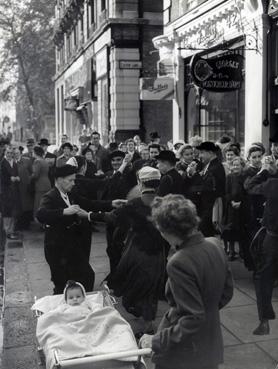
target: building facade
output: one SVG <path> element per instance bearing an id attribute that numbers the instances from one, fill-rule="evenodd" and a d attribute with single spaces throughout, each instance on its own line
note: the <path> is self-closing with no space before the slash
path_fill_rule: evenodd
<path id="1" fill-rule="evenodd" d="M 173 139 L 186 139 L 194 135 L 200 135 L 205 140 L 216 140 L 225 133 L 231 136 L 247 148 L 252 142 L 261 141 L 268 147 L 269 135 L 276 131 L 278 109 L 275 114 L 275 100 L 277 101 L 278 87 L 274 87 L 277 74 L 277 34 L 276 17 L 277 1 L 243 0 L 183 0 L 178 1 L 164 0 L 164 33 L 153 40 L 155 46 L 159 51 L 161 63 L 172 58 L 173 68 L 168 71 L 174 79 L 176 84 L 176 95 L 173 101 Z M 234 69 L 239 68 L 240 78 L 237 83 L 228 81 L 229 68 Z M 201 60 L 198 64 L 199 72 L 199 83 L 196 83 L 196 75 L 192 68 L 197 66 L 196 59 Z M 216 82 L 209 79 L 223 79 Z M 216 66 L 216 73 L 212 66 Z"/>
<path id="2" fill-rule="evenodd" d="M 131 0 L 57 0 L 56 11 L 56 20 L 54 41 L 56 45 L 56 64 L 55 87 L 56 117 L 56 135 L 57 141 L 62 133 L 67 133 L 73 142 L 77 142 L 82 128 L 89 127 L 101 134 L 103 143 L 116 140 L 120 141 L 135 134 L 139 133 L 143 139 L 152 130 L 156 130 L 166 137 L 170 137 L 172 131 L 171 120 L 172 115 L 171 102 L 139 101 L 139 77 L 155 76 L 156 72 L 156 66 L 158 55 L 152 43 L 152 39 L 163 32 L 163 22 L 162 17 L 163 1 Z"/>

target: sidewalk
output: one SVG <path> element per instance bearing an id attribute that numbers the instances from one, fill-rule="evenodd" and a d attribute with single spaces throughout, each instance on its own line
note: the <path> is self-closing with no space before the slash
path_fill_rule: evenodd
<path id="1" fill-rule="evenodd" d="M 35 295 L 38 298 L 52 293 L 52 286 L 50 279 L 49 269 L 44 259 L 43 246 L 43 232 L 34 231 L 23 233 L 24 243 L 9 241 L 6 246 L 5 256 L 6 286 L 4 321 L 4 342 L 3 369 L 39 369 L 39 359 L 36 351 L 35 330 L 36 322 L 30 310 Z M 257 315 L 252 276 L 244 267 L 242 263 L 236 261 L 231 264 L 234 274 L 236 285 L 234 296 L 231 302 L 221 313 L 225 350 L 225 363 L 220 369 L 275 369 L 278 362 L 278 320 L 271 322 L 271 334 L 267 336 L 252 336 L 252 330 L 257 326 Z M 93 233 L 91 263 L 96 273 L 95 289 L 100 289 L 99 285 L 107 273 L 109 266 L 105 251 L 106 245 L 103 227 L 99 225 L 100 233 Z M 134 329 L 138 331 L 139 321 L 131 315 L 125 312 L 120 303 L 116 307 L 130 323 Z M 156 326 L 167 307 L 166 303 L 160 303 Z M 278 289 L 276 288 L 274 295 L 274 308 L 278 314 Z M 148 361 L 148 369 L 153 369 L 152 364 Z"/>

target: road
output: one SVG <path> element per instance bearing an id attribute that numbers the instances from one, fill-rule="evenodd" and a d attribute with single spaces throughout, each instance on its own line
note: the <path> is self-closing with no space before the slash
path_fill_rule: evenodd
<path id="1" fill-rule="evenodd" d="M 6 287 L 4 323 L 4 344 L 3 369 L 39 369 L 39 359 L 36 351 L 35 328 L 36 322 L 30 310 L 35 295 L 38 298 L 52 293 L 52 285 L 50 281 L 49 269 L 44 259 L 43 246 L 43 233 L 37 229 L 33 229 L 32 232 L 25 232 L 23 236 L 23 242 L 7 242 L 5 253 Z M 257 314 L 254 290 L 252 280 L 252 274 L 246 270 L 240 261 L 235 261 L 231 263 L 235 281 L 235 290 L 233 299 L 221 312 L 221 319 L 225 348 L 225 363 L 220 369 L 275 369 L 278 362 L 278 320 L 270 322 L 271 328 L 270 336 L 252 336 L 252 330 L 257 326 Z M 106 246 L 103 226 L 99 226 L 100 233 L 93 233 L 91 263 L 96 273 L 96 289 L 100 289 L 100 284 L 107 273 L 109 268 L 108 260 L 105 252 Z M 119 299 L 117 308 L 130 323 L 134 330 L 140 330 L 140 321 L 124 311 Z M 159 304 L 158 314 L 155 324 L 156 326 L 167 309 L 165 301 Z M 278 313 L 278 290 L 276 287 L 274 295 L 274 308 Z M 147 359 L 148 369 L 152 369 L 153 365 Z"/>

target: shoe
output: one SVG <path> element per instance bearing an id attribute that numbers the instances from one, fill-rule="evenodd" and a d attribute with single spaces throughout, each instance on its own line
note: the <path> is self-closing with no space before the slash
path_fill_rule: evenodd
<path id="1" fill-rule="evenodd" d="M 267 320 L 265 321 L 261 321 L 261 322 L 257 328 L 253 331 L 253 335 L 268 335 L 270 333 L 270 329 L 268 321 Z"/>
<path id="2" fill-rule="evenodd" d="M 19 237 L 15 234 L 7 234 L 7 238 L 13 240 L 17 240 Z"/>

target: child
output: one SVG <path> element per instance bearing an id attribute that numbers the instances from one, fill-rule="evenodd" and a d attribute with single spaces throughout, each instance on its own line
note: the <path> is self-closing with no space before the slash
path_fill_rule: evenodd
<path id="1" fill-rule="evenodd" d="M 64 296 L 66 304 L 72 306 L 79 306 L 85 301 L 85 297 L 86 295 L 85 290 L 82 284 L 78 282 L 72 281 L 74 280 L 69 280 L 66 285 L 65 289 L 64 290 Z"/>
<path id="2" fill-rule="evenodd" d="M 229 255 L 229 260 L 231 261 L 235 260 L 236 253 L 235 252 L 235 242 L 241 243 L 243 239 L 244 229 L 244 225 L 246 221 L 246 218 L 244 214 L 245 204 L 245 193 L 243 185 L 243 180 L 242 171 L 244 164 L 243 160 L 239 157 L 236 157 L 232 160 L 231 165 L 232 172 L 226 176 L 226 202 L 224 220 L 224 224 L 222 236 L 225 246 L 225 250 Z M 241 252 L 241 246 L 240 249 Z"/>

